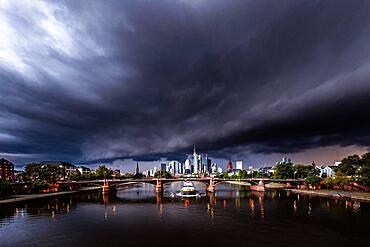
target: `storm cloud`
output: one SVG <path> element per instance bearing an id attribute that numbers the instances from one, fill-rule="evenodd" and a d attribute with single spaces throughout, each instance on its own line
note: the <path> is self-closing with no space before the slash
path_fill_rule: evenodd
<path id="1" fill-rule="evenodd" d="M 370 116 L 367 111 L 370 101 L 370 1 L 223 1 L 217 0 L 163 1 L 1 1 L 0 6 L 0 153 L 17 158 L 84 160 L 82 161 L 122 158 L 153 159 L 163 156 L 181 156 L 195 145 L 202 151 L 207 151 L 219 158 L 227 158 L 231 155 L 291 153 L 331 146 L 345 147 L 349 146 L 370 147 Z"/>

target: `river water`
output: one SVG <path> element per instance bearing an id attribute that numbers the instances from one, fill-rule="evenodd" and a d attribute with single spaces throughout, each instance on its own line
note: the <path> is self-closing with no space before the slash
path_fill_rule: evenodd
<path id="1" fill-rule="evenodd" d="M 121 188 L 114 194 L 107 196 L 96 191 L 52 198 L 35 200 L 6 206 L 0 206 L 0 246 L 160 246 L 228 246 L 232 245 L 247 246 L 370 246 L 370 204 L 308 196 L 299 195 L 284 191 L 251 192 L 240 186 L 223 184 L 217 185 L 217 192 L 198 199 L 185 200 L 171 197 L 171 194 L 179 189 L 180 183 L 174 183 L 166 186 L 164 196 L 156 195 L 153 186 L 148 184 L 132 185 Z M 198 189 L 204 192 L 204 186 L 197 182 Z"/>

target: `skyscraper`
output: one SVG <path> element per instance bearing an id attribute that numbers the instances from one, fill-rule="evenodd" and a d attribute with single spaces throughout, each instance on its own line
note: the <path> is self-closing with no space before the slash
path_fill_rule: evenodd
<path id="1" fill-rule="evenodd" d="M 233 170 L 233 167 L 231 159 L 230 159 L 228 163 L 227 164 L 227 171 L 229 172 Z"/>
<path id="2" fill-rule="evenodd" d="M 186 174 L 190 174 L 192 171 L 190 159 L 186 159 L 184 166 L 184 173 Z"/>
<path id="3" fill-rule="evenodd" d="M 208 153 L 206 153 L 205 160 L 204 168 L 204 172 L 212 173 L 210 172 L 212 172 L 211 169 L 211 161 L 208 156 Z"/>
<path id="4" fill-rule="evenodd" d="M 242 161 L 236 161 L 236 169 L 239 170 L 243 170 L 243 165 Z"/>
<path id="5" fill-rule="evenodd" d="M 199 173 L 199 168 L 198 157 L 198 153 L 197 155 L 195 147 L 194 145 L 193 152 L 193 173 Z"/>
<path id="6" fill-rule="evenodd" d="M 166 163 L 161 163 L 161 169 L 162 171 L 166 171 L 166 167 L 167 167 Z"/>

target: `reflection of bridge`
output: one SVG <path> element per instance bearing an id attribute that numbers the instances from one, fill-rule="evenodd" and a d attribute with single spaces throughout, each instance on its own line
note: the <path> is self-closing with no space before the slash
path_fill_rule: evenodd
<path id="1" fill-rule="evenodd" d="M 114 179 L 79 181 L 63 181 L 57 182 L 62 185 L 66 185 L 72 187 L 87 185 L 97 185 L 102 186 L 103 192 L 108 192 L 120 186 L 125 185 L 137 183 L 147 183 L 155 185 L 156 192 L 162 192 L 164 184 L 175 182 L 190 181 L 202 182 L 206 184 L 207 190 L 209 192 L 215 192 L 216 188 L 216 184 L 224 182 L 231 182 L 235 184 L 245 185 L 249 185 L 251 190 L 264 191 L 266 183 L 271 183 L 271 182 L 284 184 L 290 188 L 297 188 L 297 186 L 301 184 L 305 181 L 301 179 L 278 179 L 260 178 L 238 179 L 227 179 L 208 177 L 202 178 L 180 178 L 168 179 L 164 178 L 142 179 Z"/>

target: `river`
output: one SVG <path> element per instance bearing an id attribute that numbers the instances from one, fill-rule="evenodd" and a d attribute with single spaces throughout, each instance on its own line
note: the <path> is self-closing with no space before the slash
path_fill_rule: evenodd
<path id="1" fill-rule="evenodd" d="M 217 192 L 198 199 L 185 200 L 171 197 L 171 194 L 179 189 L 181 183 L 173 183 L 165 186 L 165 193 L 161 196 L 156 194 L 152 185 L 146 184 L 132 185 L 121 188 L 116 193 L 106 196 L 97 191 L 36 200 L 14 204 L 0 206 L 0 246 L 147 246 L 227 246 L 231 245 L 250 246 L 370 246 L 370 204 L 336 199 L 299 195 L 284 191 L 251 192 L 240 186 L 223 184 L 217 185 Z M 204 186 L 200 183 L 196 183 L 197 188 L 205 193 Z"/>

